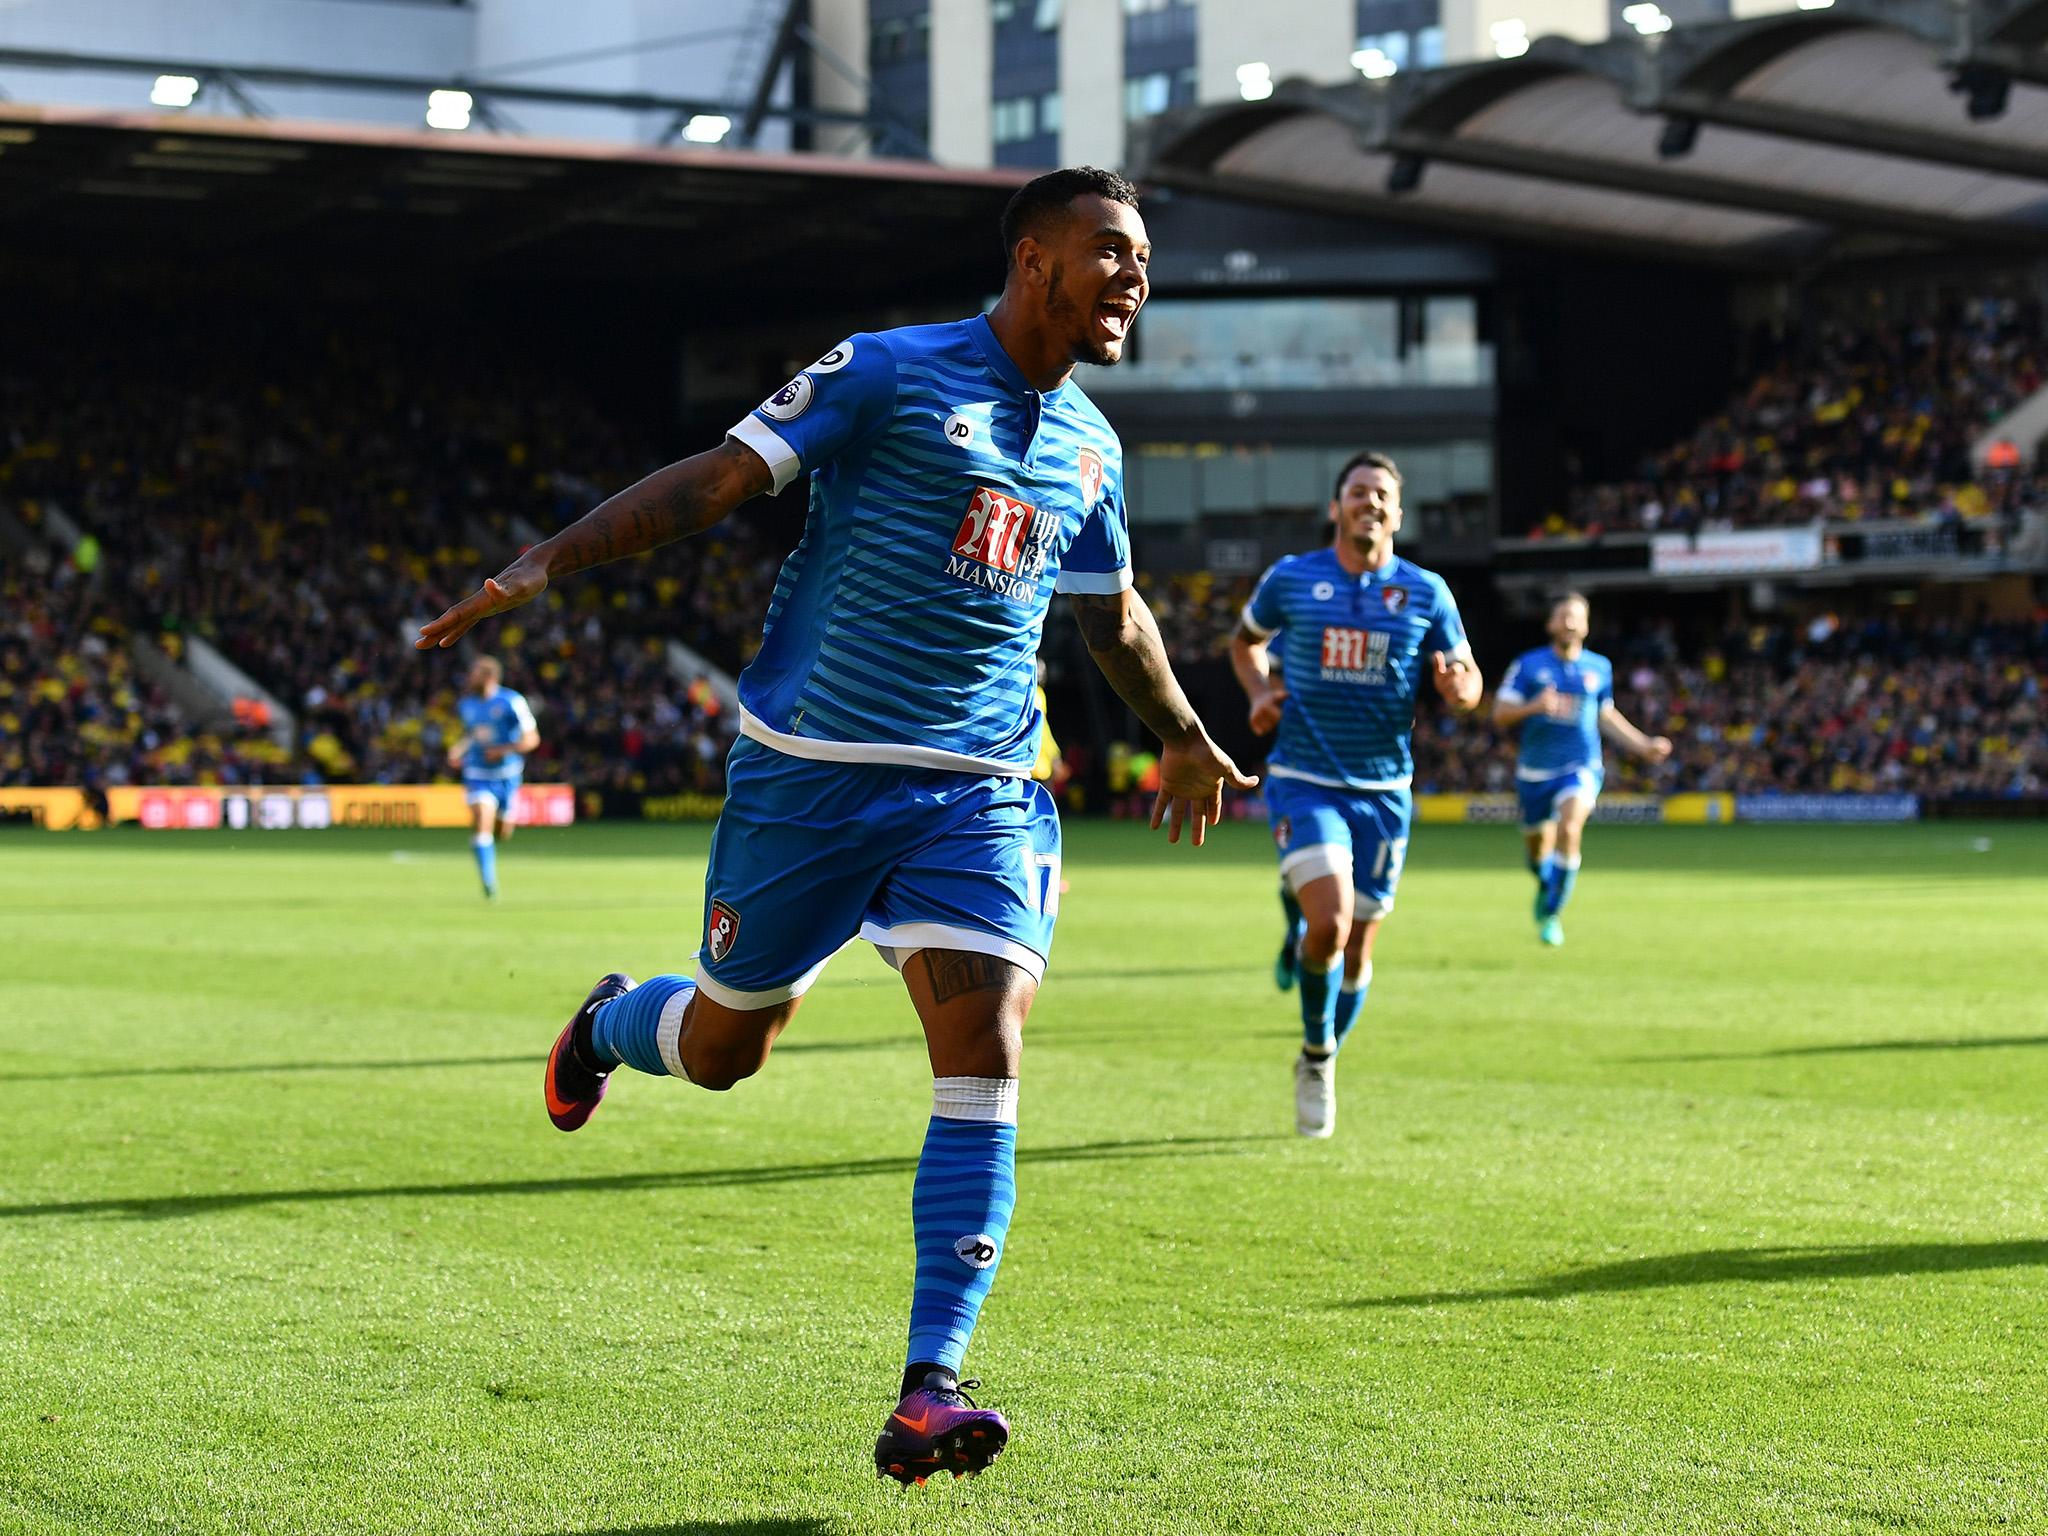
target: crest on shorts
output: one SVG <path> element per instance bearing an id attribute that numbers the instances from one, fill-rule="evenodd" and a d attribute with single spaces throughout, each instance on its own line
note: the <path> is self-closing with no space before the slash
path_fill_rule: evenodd
<path id="1" fill-rule="evenodd" d="M 1274 821 L 1272 829 L 1279 850 L 1285 851 L 1289 846 L 1292 836 L 1291 816 L 1283 816 Z"/>
<path id="2" fill-rule="evenodd" d="M 707 924 L 706 951 L 712 963 L 720 961 L 730 954 L 736 942 L 740 927 L 740 916 L 734 908 L 722 899 L 714 899 L 710 907 Z"/>
<path id="3" fill-rule="evenodd" d="M 1101 455 L 1093 449 L 1081 448 L 1078 455 L 1079 479 L 1084 509 L 1091 509 L 1101 491 L 1104 477 L 1104 465 Z"/>
<path id="4" fill-rule="evenodd" d="M 1383 588 L 1383 598 L 1387 611 L 1391 614 L 1397 614 L 1405 608 L 1409 599 L 1409 592 L 1404 586 L 1390 585 Z"/>

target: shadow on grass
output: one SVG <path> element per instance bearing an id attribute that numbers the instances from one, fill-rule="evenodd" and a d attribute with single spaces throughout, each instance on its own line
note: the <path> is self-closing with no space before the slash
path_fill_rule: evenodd
<path id="1" fill-rule="evenodd" d="M 0 1084 L 15 1082 L 62 1082 L 133 1078 L 401 1071 L 420 1069 L 528 1067 L 538 1070 L 545 1056 L 538 1051 L 510 1055 L 380 1060 L 178 1065 L 57 1072 L 0 1073 Z M 911 1034 L 891 1039 L 796 1041 L 777 1044 L 775 1054 L 873 1051 L 919 1047 L 924 1043 L 920 1037 Z"/>
<path id="2" fill-rule="evenodd" d="M 289 1062 L 166 1065 L 60 1071 L 0 1072 L 0 1086 L 13 1083 L 76 1083 L 110 1080 L 264 1075 L 333 1074 L 449 1069 L 540 1068 L 544 1054 L 533 1051 L 516 1054 L 380 1060 L 320 1060 Z M 1175 1029 L 1169 1022 L 1071 1026 L 1049 1025 L 1026 1031 L 1028 1041 L 1050 1046 L 1073 1046 L 1170 1037 Z M 773 1056 L 924 1050 L 924 1038 L 907 1027 L 898 1037 L 845 1040 L 781 1040 L 774 1046 Z M 1199 972 L 1132 972 L 1129 976 L 1195 974 Z"/>
<path id="3" fill-rule="evenodd" d="M 1434 1292 L 1363 1298 L 1345 1305 L 1360 1309 L 1384 1309 L 1524 1300 L 1546 1300 L 1664 1288 L 1729 1283 L 1762 1283 L 1908 1276 L 2048 1265 L 2048 1239 L 2026 1239 L 2013 1241 L 1720 1249 L 1647 1257 L 1588 1267 L 1514 1286 L 1477 1290 Z"/>
<path id="4" fill-rule="evenodd" d="M 2048 1035 L 2024 1035 L 1888 1040 L 1784 1047 L 1748 1052 L 1706 1053 L 1615 1058 L 1618 1063 L 1641 1064 L 1768 1060 L 1823 1056 L 1958 1051 L 2039 1047 L 2048 1046 Z"/>
<path id="5" fill-rule="evenodd" d="M 339 1185 L 279 1190 L 226 1191 L 204 1194 L 129 1197 L 0 1206 L 0 1221 L 55 1216 L 97 1216 L 157 1220 L 268 1206 L 288 1206 L 385 1199 L 490 1198 L 521 1195 L 627 1193 L 735 1187 L 910 1174 L 916 1170 L 917 1157 L 905 1156 L 750 1168 L 717 1169 L 458 1183 L 347 1186 Z M 1228 1155 L 1254 1143 L 1283 1139 L 1276 1135 L 1240 1136 L 1107 1142 L 1018 1150 L 1019 1163 L 1056 1164 Z"/>

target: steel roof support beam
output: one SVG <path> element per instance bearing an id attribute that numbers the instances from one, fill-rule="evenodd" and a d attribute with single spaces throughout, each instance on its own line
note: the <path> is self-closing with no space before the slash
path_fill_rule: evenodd
<path id="1" fill-rule="evenodd" d="M 1605 229 L 1581 229 L 1430 204 L 1426 198 L 1372 197 L 1292 186 L 1235 175 L 1225 176 L 1168 165 L 1152 167 L 1148 179 L 1161 186 L 1315 212 L 1347 214 L 1382 219 L 1397 214 L 1401 221 L 1480 239 L 1522 240 L 1532 244 L 1575 247 L 1595 253 L 1716 266 L 1739 271 L 1778 272 L 1811 250 L 1811 242 L 1794 240 L 1797 250 L 1777 246 L 1715 247 L 1624 234 Z"/>
<path id="2" fill-rule="evenodd" d="M 1778 104 L 1682 90 L 1664 92 L 1650 100 L 1631 103 L 1641 110 L 1671 116 L 1686 116 L 1761 133 L 1932 163 L 2039 180 L 2048 178 L 2048 152 L 1964 139 L 1866 119 L 1854 119 Z"/>
<path id="3" fill-rule="evenodd" d="M 203 80 L 233 77 L 237 82 L 425 96 L 434 90 L 455 89 L 466 91 L 479 101 L 519 102 L 607 109 L 629 114 L 669 112 L 683 116 L 722 115 L 738 120 L 748 109 L 748 105 L 643 92 L 612 93 L 475 79 L 366 73 L 0 47 L 0 65 L 145 75 L 186 74 Z M 764 115 L 801 122 L 869 125 L 869 113 L 837 109 L 770 106 Z"/>
<path id="4" fill-rule="evenodd" d="M 1469 136 L 1401 132 L 1366 147 L 1536 179 L 1774 215 L 1915 238 L 1954 242 L 1959 236 L 1958 222 L 1899 208 L 1662 166 L 1647 167 L 1566 154 Z M 2048 251 L 2048 226 L 1974 225 L 1987 242 Z"/>

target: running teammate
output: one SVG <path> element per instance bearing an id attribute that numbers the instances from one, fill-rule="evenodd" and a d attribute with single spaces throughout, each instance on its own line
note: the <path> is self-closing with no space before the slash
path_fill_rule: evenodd
<path id="1" fill-rule="evenodd" d="M 1557 947 L 1565 942 L 1560 913 L 1571 897 L 1580 865 L 1583 830 L 1594 809 L 1604 778 L 1601 738 L 1603 734 L 1650 763 L 1661 763 L 1672 754 L 1669 738 L 1646 735 L 1623 716 L 1613 701 L 1613 668 L 1607 658 L 1583 647 L 1589 631 L 1589 606 L 1584 596 L 1568 592 L 1553 605 L 1547 623 L 1552 645 L 1528 651 L 1514 661 L 1495 695 L 1492 720 L 1501 729 L 1519 731 L 1519 757 L 1516 776 L 1528 865 L 1537 882 L 1534 914 L 1541 943 Z"/>
<path id="2" fill-rule="evenodd" d="M 569 1020 L 548 1059 L 545 1090 L 553 1123 L 572 1131 L 589 1119 L 619 1065 L 724 1090 L 757 1071 L 831 955 L 858 933 L 899 969 L 924 1027 L 935 1077 L 933 1107 L 912 1195 L 917 1258 L 901 1396 L 875 1448 L 877 1471 L 904 1482 L 981 1470 L 1007 1443 L 1006 1419 L 965 1399 L 959 1375 L 970 1334 L 1001 1258 L 1012 1211 L 1021 1031 L 1048 956 L 1058 903 L 1060 830 L 1051 795 L 1030 776 L 1040 737 L 1033 664 L 1052 591 L 1070 592 L 1086 643 L 1113 686 L 1164 743 L 1153 825 L 1201 843 L 1228 786 L 1253 786 L 1209 738 L 1171 673 L 1152 615 L 1131 587 L 1120 443 L 1071 376 L 1077 362 L 1115 364 L 1148 288 L 1149 245 L 1133 187 L 1117 174 L 1085 168 L 1051 173 L 1022 187 L 1004 212 L 1005 289 L 987 317 L 851 337 L 828 351 L 737 424 L 719 447 L 656 473 L 537 547 L 421 632 L 420 646 L 449 645 L 480 619 L 536 597 L 553 578 L 708 529 L 745 500 L 810 476 L 809 521 L 772 597 L 761 650 L 740 679 L 742 735 L 728 758 L 728 799 L 713 837 L 697 975 L 605 976 Z"/>
<path id="3" fill-rule="evenodd" d="M 540 739 L 534 714 L 522 694 L 501 686 L 502 668 L 494 658 L 480 655 L 471 665 L 458 706 L 464 733 L 448 749 L 448 766 L 461 769 L 465 798 L 472 815 L 472 848 L 486 899 L 497 897 L 496 844 L 512 836 L 514 810 L 522 780 L 525 755 L 537 749 Z"/>
<path id="4" fill-rule="evenodd" d="M 1333 537 L 1327 548 L 1277 561 L 1260 579 L 1232 642 L 1232 661 L 1256 732 L 1280 731 L 1268 761 L 1266 796 L 1280 867 L 1287 924 L 1278 974 L 1284 988 L 1298 980 L 1304 1043 L 1295 1065 L 1297 1129 L 1303 1136 L 1328 1137 L 1335 1129 L 1334 1059 L 1361 1014 L 1372 978 L 1372 949 L 1380 924 L 1392 910 L 1407 848 L 1412 805 L 1410 740 L 1420 680 L 1426 674 L 1447 704 L 1463 713 L 1477 707 L 1482 689 L 1455 602 L 1442 578 L 1393 553 L 1393 540 L 1402 523 L 1401 476 L 1390 457 L 1370 452 L 1357 454 L 1339 471 L 1330 505 Z M 1282 673 L 1275 677 L 1269 648 L 1278 637 Z"/>

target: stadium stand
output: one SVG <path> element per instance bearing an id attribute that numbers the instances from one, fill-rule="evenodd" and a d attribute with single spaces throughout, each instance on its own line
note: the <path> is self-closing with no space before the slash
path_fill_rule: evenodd
<path id="1" fill-rule="evenodd" d="M 1685 531 L 1895 518 L 2012 520 L 2048 498 L 2017 445 L 1978 472 L 1968 452 L 1975 437 L 2048 380 L 2048 348 L 2037 303 L 1995 292 L 1902 310 L 1874 295 L 1855 319 L 1827 317 L 1802 334 L 1759 341 L 1755 373 L 1722 409 L 1683 440 L 1654 453 L 1626 480 L 1577 488 L 1568 507 L 1532 530 L 1532 537 L 1629 531 Z"/>
<path id="2" fill-rule="evenodd" d="M 0 785 L 246 782 L 275 772 L 282 756 L 259 734 L 193 730 L 162 691 L 141 676 L 130 649 L 130 632 L 91 581 L 73 568 L 34 551 L 25 556 L 0 556 Z"/>
<path id="3" fill-rule="evenodd" d="M 298 714 L 296 741 L 275 752 L 252 720 L 232 750 L 211 734 L 192 732 L 162 696 L 138 697 L 124 739 L 161 741 L 138 758 L 103 762 L 104 771 L 171 782 L 431 782 L 448 778 L 441 752 L 452 731 L 461 658 L 412 653 L 405 622 L 437 612 L 536 532 L 553 529 L 661 460 L 633 447 L 586 404 L 509 380 L 492 387 L 404 372 L 392 360 L 334 355 L 327 369 L 286 386 L 252 375 L 193 386 L 110 373 L 0 382 L 10 434 L 0 466 L 0 500 L 33 522 L 47 505 L 91 531 L 104 551 L 91 600 L 42 601 L 8 628 L 27 632 L 39 664 L 56 637 L 83 681 L 69 719 L 98 721 L 131 686 L 120 654 L 128 633 L 203 637 Z M 759 551 L 745 523 L 700 543 L 689 561 L 648 559 L 609 569 L 500 629 L 491 642 L 542 713 L 544 740 L 533 775 L 654 793 L 718 788 L 732 724 L 709 689 L 685 685 L 667 667 L 662 642 L 675 636 L 724 666 L 739 666 L 754 646 L 777 556 Z M 45 712 L 34 759 L 17 747 L 7 767 L 13 782 L 71 782 L 82 765 L 80 740 L 55 753 L 56 719 Z"/>
<path id="4" fill-rule="evenodd" d="M 2048 615 L 2029 625 L 1918 623 L 1895 619 L 1844 624 L 1825 614 L 1805 626 L 1755 624 L 1683 655 L 1667 627 L 1615 648 L 1618 706 L 1636 725 L 1674 740 L 1672 760 L 1654 769 L 1609 749 L 1608 787 L 1639 792 L 1722 791 L 1740 794 L 1835 792 L 1991 797 L 2038 795 L 2048 786 Z M 1416 735 L 1416 785 L 1423 791 L 1474 792 L 1512 789 L 1513 748 L 1481 713 L 1463 721 L 1437 714 Z"/>

